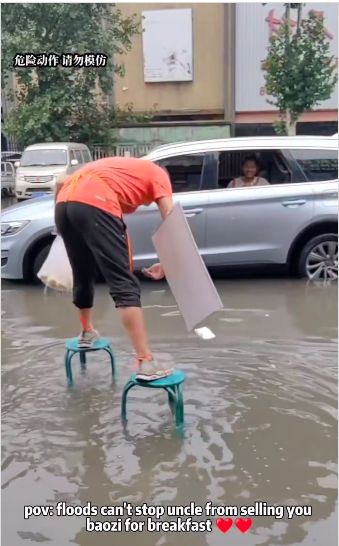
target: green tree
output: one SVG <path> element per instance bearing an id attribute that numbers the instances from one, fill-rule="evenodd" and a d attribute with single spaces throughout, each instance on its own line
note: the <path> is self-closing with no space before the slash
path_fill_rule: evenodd
<path id="1" fill-rule="evenodd" d="M 2 4 L 2 88 L 4 89 L 9 74 L 14 72 L 18 85 L 15 92 L 15 106 L 9 115 L 5 130 L 23 146 L 39 141 L 52 141 L 75 140 L 88 143 L 99 142 L 103 144 L 111 142 L 113 128 L 123 119 L 133 117 L 130 104 L 125 112 L 113 107 L 107 99 L 112 93 L 115 76 L 124 74 L 124 66 L 114 63 L 114 56 L 130 50 L 133 36 L 140 31 L 140 23 L 135 16 L 124 17 L 120 10 L 110 4 L 68 4 L 63 2 L 51 4 Z M 35 54 L 69 54 L 101 53 L 107 56 L 107 65 L 99 67 L 61 67 L 51 68 L 42 66 L 26 68 L 13 67 L 16 54 Z"/>
<path id="2" fill-rule="evenodd" d="M 330 45 L 325 31 L 323 18 L 316 14 L 311 12 L 307 18 L 301 19 L 301 4 L 286 4 L 285 20 L 276 34 L 271 37 L 267 57 L 263 66 L 265 76 L 267 93 L 271 98 L 266 100 L 279 109 L 279 121 L 276 125 L 277 133 L 295 135 L 297 121 L 304 112 L 312 110 L 317 105 L 331 96 L 337 81 L 337 74 L 336 59 L 330 52 Z M 296 32 L 293 31 L 290 19 L 290 8 L 298 8 L 298 20 Z"/>

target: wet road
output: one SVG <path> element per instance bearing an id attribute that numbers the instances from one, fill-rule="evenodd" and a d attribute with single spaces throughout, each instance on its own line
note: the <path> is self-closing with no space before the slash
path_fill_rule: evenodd
<path id="1" fill-rule="evenodd" d="M 143 302 L 155 352 L 170 352 L 187 375 L 184 391 L 186 423 L 183 438 L 174 432 L 165 395 L 136 389 L 129 398 L 129 424 L 124 430 L 119 417 L 122 388 L 132 370 L 130 349 L 104 286 L 98 287 L 96 320 L 101 333 L 113 339 L 118 365 L 118 383 L 112 387 L 109 366 L 101 355 L 92 358 L 85 373 L 74 367 L 75 388 L 70 391 L 66 386 L 63 362 L 63 340 L 78 330 L 69 297 L 52 293 L 44 294 L 42 288 L 3 283 L 2 304 L 2 377 L 3 545 L 10 546 L 46 543 L 57 546 L 72 544 L 84 546 L 129 545 L 137 541 L 140 546 L 170 545 L 187 546 L 272 546 L 276 545 L 333 546 L 337 545 L 336 478 L 337 442 L 337 286 L 321 287 L 290 279 L 216 280 L 225 308 L 205 323 L 217 334 L 214 340 L 204 341 L 186 332 L 171 295 L 164 284 L 144 283 Z M 61 500 L 71 504 L 118 505 L 123 502 L 186 505 L 192 500 L 203 506 L 209 500 L 216 505 L 250 505 L 263 500 L 272 505 L 312 505 L 312 517 L 277 518 L 254 516 L 251 530 L 244 534 L 234 529 L 223 535 L 214 525 L 211 533 L 123 533 L 90 533 L 83 530 L 85 517 L 33 517 L 24 521 L 23 505 L 53 505 Z"/>

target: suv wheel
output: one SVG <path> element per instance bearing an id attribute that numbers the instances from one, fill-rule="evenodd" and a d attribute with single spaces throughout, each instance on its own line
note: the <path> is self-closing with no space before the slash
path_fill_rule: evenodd
<path id="1" fill-rule="evenodd" d="M 39 283 L 41 282 L 37 275 L 47 257 L 48 254 L 51 246 L 51 243 L 45 246 L 38 251 L 33 260 L 32 267 L 32 279 L 34 283 Z"/>
<path id="2" fill-rule="evenodd" d="M 299 276 L 304 277 L 308 277 L 309 280 L 321 281 L 334 280 L 338 280 L 338 238 L 336 234 L 330 233 L 316 236 L 306 243 L 299 256 L 298 267 Z"/>

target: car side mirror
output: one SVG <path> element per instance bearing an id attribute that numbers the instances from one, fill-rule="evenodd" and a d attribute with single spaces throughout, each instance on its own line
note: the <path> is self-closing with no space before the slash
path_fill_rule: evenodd
<path id="1" fill-rule="evenodd" d="M 20 161 L 15 161 L 14 164 L 15 168 L 18 168 L 20 165 Z"/>
<path id="2" fill-rule="evenodd" d="M 71 162 L 71 166 L 77 166 L 79 163 L 80 162 L 76 159 L 72 159 Z"/>

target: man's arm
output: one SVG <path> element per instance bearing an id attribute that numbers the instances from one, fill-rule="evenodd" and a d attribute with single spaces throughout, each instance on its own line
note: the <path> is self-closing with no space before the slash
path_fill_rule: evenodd
<path id="1" fill-rule="evenodd" d="M 165 220 L 165 219 L 172 210 L 174 205 L 172 197 L 162 197 L 156 201 L 157 205 L 159 209 L 162 219 Z"/>
<path id="2" fill-rule="evenodd" d="M 60 175 L 57 179 L 55 189 L 55 202 L 57 201 L 57 197 L 62 187 L 65 180 L 69 178 L 69 175 Z"/>
<path id="3" fill-rule="evenodd" d="M 163 221 L 169 215 L 172 210 L 174 205 L 172 197 L 162 197 L 156 201 L 158 207 Z M 162 266 L 159 262 L 147 269 L 143 269 L 144 275 L 154 280 L 162 280 L 165 276 Z"/>
<path id="4" fill-rule="evenodd" d="M 54 194 L 55 199 L 55 203 L 56 203 L 58 195 L 58 194 L 60 191 L 62 187 L 63 183 L 57 182 L 55 188 L 55 196 Z"/>

